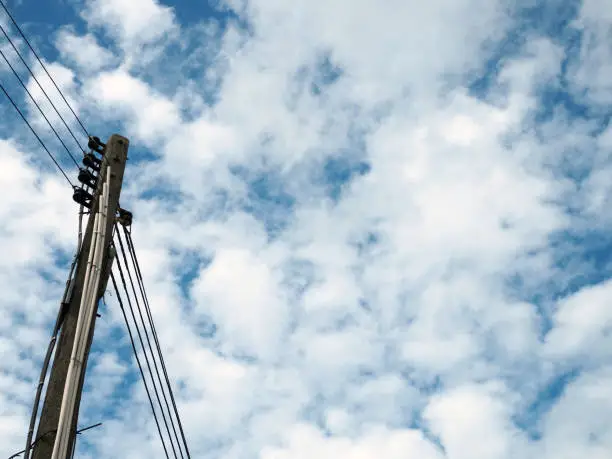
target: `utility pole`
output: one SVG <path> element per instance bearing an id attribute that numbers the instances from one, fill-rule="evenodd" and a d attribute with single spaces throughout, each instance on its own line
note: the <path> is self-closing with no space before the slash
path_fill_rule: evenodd
<path id="1" fill-rule="evenodd" d="M 54 452 L 57 459 L 69 459 L 75 442 L 79 409 L 89 352 L 93 338 L 98 302 L 104 292 L 99 290 L 105 286 L 109 276 L 112 259 L 109 255 L 114 223 L 118 208 L 129 143 L 128 139 L 115 134 L 97 151 L 102 153 L 102 162 L 97 165 L 86 164 L 98 172 L 97 184 L 93 195 L 89 196 L 90 214 L 80 251 L 71 296 L 68 301 L 56 350 L 32 453 L 32 459 L 52 459 Z M 96 253 L 98 257 L 96 276 L 92 278 L 92 262 Z M 64 444 L 63 448 L 55 446 L 56 439 Z M 64 427 L 70 425 L 69 431 Z"/>

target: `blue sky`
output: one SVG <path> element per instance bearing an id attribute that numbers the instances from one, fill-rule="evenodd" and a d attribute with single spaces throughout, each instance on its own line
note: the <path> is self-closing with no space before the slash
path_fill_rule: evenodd
<path id="1" fill-rule="evenodd" d="M 309 457 L 463 459 L 608 457 L 612 452 L 612 361 L 610 337 L 610 201 L 612 70 L 612 18 L 603 0 L 532 2 L 465 0 L 421 2 L 329 1 L 226 0 L 221 2 L 78 0 L 39 3 L 7 2 L 91 131 L 103 138 L 118 131 L 132 141 L 121 203 L 135 212 L 134 234 L 156 322 L 194 457 L 293 459 Z M 6 197 L 0 208 L 1 286 L 12 292 L 29 291 L 25 303 L 15 292 L 0 300 L 0 310 L 11 320 L 0 327 L 0 456 L 20 450 L 38 372 L 76 234 L 76 211 L 67 188 L 5 100 L 0 106 L 0 189 Z M 82 414 L 82 424 L 105 423 L 79 440 L 81 457 L 157 457 L 162 454 L 115 299 L 108 294 L 97 326 Z M 0 65 L 0 77 L 74 178 L 74 169 L 6 69 Z"/>

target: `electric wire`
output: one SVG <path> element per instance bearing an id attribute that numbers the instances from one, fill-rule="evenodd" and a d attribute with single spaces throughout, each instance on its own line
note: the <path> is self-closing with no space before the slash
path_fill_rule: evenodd
<path id="1" fill-rule="evenodd" d="M 26 124 L 35 136 L 43 148 L 56 166 L 73 189 L 76 188 L 72 182 L 69 178 L 64 170 L 50 151 L 24 115 L 15 102 L 8 93 L 0 81 L 0 88 Z"/>
<path id="2" fill-rule="evenodd" d="M 82 429 L 76 431 L 75 434 L 75 438 L 73 443 L 72 444 L 72 448 L 71 459 L 73 459 L 76 448 L 76 446 L 78 435 L 82 434 L 84 432 L 100 426 L 104 423 L 100 422 Z"/>
<path id="3" fill-rule="evenodd" d="M 57 339 L 58 334 L 64 319 L 68 304 L 70 300 L 74 280 L 73 276 L 82 247 L 82 233 L 83 205 L 79 210 L 79 216 L 78 223 L 79 229 L 78 233 L 77 248 L 69 273 L 64 294 L 53 330 L 52 336 L 48 346 L 40 376 L 34 403 L 32 410 L 29 428 L 26 443 L 24 459 L 29 459 L 30 451 L 33 446 L 32 439 L 36 420 L 38 416 L 38 411 L 40 400 L 50 361 Z"/>
<path id="4" fill-rule="evenodd" d="M 169 392 L 176 418 L 177 419 L 187 457 L 190 458 L 190 453 L 175 399 L 161 348 L 153 319 L 147 294 L 144 286 L 144 282 L 131 234 L 124 226 L 124 232 L 133 265 L 135 268 L 139 286 L 154 339 L 160 358 L 161 365 Z"/>
<path id="5" fill-rule="evenodd" d="M 140 344 L 143 350 L 143 354 L 145 358 L 145 362 L 153 384 L 153 390 L 161 411 L 161 416 L 168 435 L 175 459 L 177 458 L 176 451 L 172 439 L 172 435 L 163 408 L 155 380 L 153 374 L 140 329 L 136 318 L 128 290 L 126 281 L 119 257 L 117 257 L 116 263 L 127 299 L 129 310 L 135 325 L 136 330 Z M 128 267 L 126 264 L 126 269 L 129 273 Z M 143 382 L 144 380 L 144 374 L 143 376 Z"/>
<path id="6" fill-rule="evenodd" d="M 0 54 L 15 76 L 18 80 L 25 91 L 45 120 L 74 163 L 78 169 L 79 164 L 74 156 L 69 149 L 45 114 L 42 109 L 29 90 L 26 84 L 12 65 L 0 47 Z M 0 29 L 4 30 L 0 24 Z"/>
<path id="7" fill-rule="evenodd" d="M 182 429 L 182 426 L 174 398 L 171 385 L 167 373 L 163 356 L 157 335 L 144 290 L 144 286 L 142 281 L 142 277 L 138 275 L 138 270 L 136 266 L 134 255 L 131 248 L 132 247 L 127 238 L 127 232 L 124 227 L 124 233 L 132 262 L 132 266 L 136 271 L 135 275 L 143 301 L 148 322 L 156 345 L 157 355 L 159 356 L 160 362 L 165 378 L 166 384 L 165 386 L 169 393 L 182 436 L 184 449 L 189 459 L 189 452 Z M 176 430 L 170 407 L 165 392 L 162 388 L 162 393 L 171 422 L 181 457 L 183 457 L 183 452 L 181 448 L 181 441 Z M 125 248 L 118 228 L 116 224 L 116 232 L 126 266 L 128 265 L 125 255 Z M 151 354 L 154 355 L 149 336 L 145 325 L 145 333 Z M 153 359 L 155 368 L 160 381 L 160 385 L 163 389 L 164 384 L 161 380 L 161 376 L 159 376 L 159 370 L 155 359 Z M 134 287 L 131 276 L 128 269 L 128 274 L 130 274 L 130 281 Z M 144 325 L 144 319 L 141 314 L 140 316 Z M 135 289 L 133 294 L 137 296 Z"/>
<path id="8" fill-rule="evenodd" d="M 169 392 L 174 411 L 179 427 L 184 447 L 188 458 L 191 457 L 187 442 L 173 392 L 160 344 L 151 312 L 150 306 L 144 285 L 144 281 L 136 253 L 131 233 L 124 226 L 124 232 L 126 239 L 132 262 L 136 270 L 136 274 L 143 299 L 154 339 L 160 358 L 161 365 Z"/>
<path id="9" fill-rule="evenodd" d="M 9 43 L 36 83 L 62 122 L 77 145 L 80 150 L 84 153 L 85 151 L 76 137 L 73 131 L 69 126 L 51 99 L 46 91 L 43 87 L 26 61 L 18 49 L 14 44 L 12 40 L 0 23 L 0 29 Z"/>
<path id="10" fill-rule="evenodd" d="M 88 130 L 87 130 L 82 122 L 75 112 L 70 104 L 65 97 L 53 78 L 50 74 L 43 62 L 36 52 L 32 46 L 24 33 L 8 9 L 4 2 L 0 0 L 0 5 L 4 10 L 32 52 L 36 58 L 58 92 L 69 109 L 87 136 L 89 136 Z"/>
<path id="11" fill-rule="evenodd" d="M 174 435 L 177 441 L 177 446 L 179 446 L 179 451 L 181 458 L 184 457 L 178 441 L 178 436 L 174 422 L 172 418 L 170 409 L 166 395 L 163 389 L 163 384 L 157 363 L 143 315 L 142 310 L 134 284 L 132 276 L 127 259 L 124 245 L 119 231 L 116 229 L 116 234 L 122 256 L 134 297 L 137 309 L 144 331 L 144 333 L 155 371 L 160 388 L 166 407 Z M 176 458 L 176 451 L 173 439 L 167 424 L 166 425 L 170 442 L 175 456 Z M 158 396 L 158 400 L 164 421 L 166 423 L 166 416 L 161 401 Z M 151 368 L 149 365 L 149 371 L 154 382 L 154 387 L 157 395 L 157 389 Z M 144 349 L 144 345 L 141 340 L 146 359 L 146 349 Z M 121 266 L 117 262 L 118 267 Z"/>
<path id="12" fill-rule="evenodd" d="M 124 233 L 126 236 L 126 240 L 132 262 L 132 266 L 136 271 L 135 275 L 143 301 L 147 318 L 156 346 L 157 353 L 159 357 L 161 366 L 166 377 L 166 388 L 169 392 L 174 408 L 175 413 L 182 433 L 182 427 L 174 399 L 169 379 L 167 377 L 167 373 L 163 359 L 163 354 L 160 347 L 152 317 L 145 297 L 142 279 L 138 274 L 134 256 L 130 248 L 131 246 L 127 240 L 127 233 L 124 227 Z M 164 390 L 162 392 L 169 416 L 172 421 L 172 425 L 176 440 L 183 458 L 182 451 L 180 447 L 180 440 L 173 420 L 172 413 Z M 127 260 L 125 256 L 125 248 L 117 225 L 116 233 L 122 252 L 124 263 L 128 266 Z M 152 356 L 154 354 L 146 327 L 145 325 L 145 334 Z M 154 365 L 159 378 L 161 388 L 164 385 L 159 374 L 159 370 L 155 359 L 153 359 Z M 135 297 L 137 296 L 133 281 L 129 269 L 128 273 Z M 188 455 L 188 449 L 184 441 L 184 447 Z M 144 325 L 144 319 L 141 312 L 140 317 Z"/>
<path id="13" fill-rule="evenodd" d="M 81 204 L 79 210 L 79 214 L 78 237 L 78 246 L 80 249 L 82 242 L 82 218 L 84 214 L 84 206 L 85 205 Z M 74 459 L 74 455 L 76 450 L 77 436 L 80 433 L 77 431 L 75 435 L 74 441 L 72 442 L 72 446 L 71 459 Z M 83 187 L 80 188 L 83 189 Z"/>
<path id="14" fill-rule="evenodd" d="M 100 422 L 93 425 L 77 430 L 76 433 L 78 435 L 84 432 L 98 427 L 102 425 L 102 423 Z M 54 429 L 44 433 L 37 438 L 32 445 L 32 447 L 36 445 L 36 443 L 46 436 L 57 431 Z M 21 454 L 26 452 L 28 450 L 23 450 L 14 454 L 7 459 L 12 459 L 16 458 Z"/>
<path id="15" fill-rule="evenodd" d="M 111 271 L 110 275 L 116 297 L 120 307 L 126 326 L 134 354 L 145 389 L 153 414 L 154 419 L 162 444 L 166 458 L 169 459 L 169 455 L 166 446 L 154 405 L 148 386 L 137 350 L 135 342 L 128 319 L 123 302 L 121 298 L 120 292 L 115 279 L 114 273 Z"/>

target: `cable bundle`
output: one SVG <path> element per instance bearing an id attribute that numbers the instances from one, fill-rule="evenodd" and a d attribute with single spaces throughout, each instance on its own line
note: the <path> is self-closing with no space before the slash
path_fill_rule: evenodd
<path id="1" fill-rule="evenodd" d="M 81 146 L 75 134 L 66 121 L 43 87 L 1 23 L 0 24 L 0 30 L 19 58 L 21 62 L 26 68 L 28 72 L 44 95 L 74 141 L 79 149 L 84 153 L 85 151 Z M 53 78 L 40 58 L 6 6 L 4 2 L 0 0 L 0 5 L 10 19 L 44 71 L 84 132 L 86 136 L 89 136 L 88 132 L 84 125 Z M 15 68 L 2 50 L 0 49 L 1 56 L 31 100 L 67 153 L 76 166 L 79 167 L 77 160 L 60 135 L 29 90 L 27 86 Z M 36 138 L 55 165 L 70 185 L 74 188 L 73 184 L 55 156 L 51 152 L 17 104 L 14 98 L 10 96 L 5 86 L 0 81 L 0 88 L 14 108 Z"/>
<path id="2" fill-rule="evenodd" d="M 125 321 L 134 354 L 145 388 L 166 457 L 170 458 L 170 451 L 173 458 L 191 458 L 190 454 L 163 356 L 145 288 L 139 263 L 136 254 L 131 234 L 126 228 L 115 224 L 115 250 L 119 249 L 115 264 L 123 289 L 123 293 L 127 299 L 127 308 L 129 318 L 114 273 L 111 273 L 112 284 Z M 146 372 L 139 356 L 139 348 L 144 357 Z M 120 228 L 122 228 L 126 241 L 125 246 Z M 136 343 L 133 330 L 135 330 L 138 339 Z M 133 280 L 139 285 L 137 289 Z M 149 385 L 149 380 L 152 386 L 152 391 Z M 160 424 L 160 418 L 164 428 Z"/>

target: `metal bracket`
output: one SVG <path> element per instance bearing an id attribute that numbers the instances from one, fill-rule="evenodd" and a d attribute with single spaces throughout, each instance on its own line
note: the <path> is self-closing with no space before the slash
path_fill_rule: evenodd
<path id="1" fill-rule="evenodd" d="M 133 216 L 132 212 L 126 210 L 119 207 L 118 212 L 119 216 L 118 216 L 117 220 L 122 226 L 126 227 L 130 227 L 132 224 L 133 220 Z"/>

